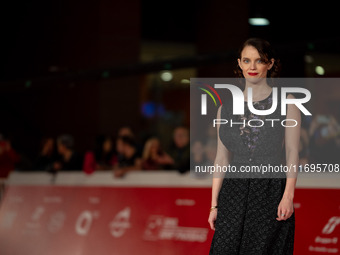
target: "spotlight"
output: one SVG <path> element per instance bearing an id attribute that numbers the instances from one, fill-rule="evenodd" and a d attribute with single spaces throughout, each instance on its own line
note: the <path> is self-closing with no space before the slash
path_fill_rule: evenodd
<path id="1" fill-rule="evenodd" d="M 264 18 L 249 18 L 248 20 L 250 25 L 255 26 L 268 26 L 270 23 L 268 19 Z"/>
<path id="2" fill-rule="evenodd" d="M 323 67 L 321 66 L 316 66 L 315 68 L 315 72 L 319 75 L 324 75 L 325 73 L 325 71 Z"/>
<path id="3" fill-rule="evenodd" d="M 182 79 L 181 82 L 183 84 L 190 84 L 190 80 L 188 79 Z"/>
<path id="4" fill-rule="evenodd" d="M 160 75 L 161 79 L 166 82 L 168 82 L 172 80 L 173 79 L 173 75 L 172 72 L 168 71 L 163 71 Z"/>

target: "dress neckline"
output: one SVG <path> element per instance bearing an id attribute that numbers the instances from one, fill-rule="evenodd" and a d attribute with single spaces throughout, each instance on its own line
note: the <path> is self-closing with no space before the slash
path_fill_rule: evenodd
<path id="1" fill-rule="evenodd" d="M 266 100 L 270 97 L 271 97 L 273 89 L 272 89 L 270 94 L 265 98 L 261 100 L 251 102 L 254 103 L 262 102 Z M 245 100 L 243 101 L 246 103 L 249 101 Z"/>

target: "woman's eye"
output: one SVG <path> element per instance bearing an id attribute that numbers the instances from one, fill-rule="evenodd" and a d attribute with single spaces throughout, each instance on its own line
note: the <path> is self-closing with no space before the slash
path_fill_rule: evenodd
<path id="1" fill-rule="evenodd" d="M 262 63 L 262 60 L 259 60 L 256 62 L 261 63 Z"/>
<path id="2" fill-rule="evenodd" d="M 246 59 L 242 61 L 245 63 L 249 63 L 249 60 Z"/>

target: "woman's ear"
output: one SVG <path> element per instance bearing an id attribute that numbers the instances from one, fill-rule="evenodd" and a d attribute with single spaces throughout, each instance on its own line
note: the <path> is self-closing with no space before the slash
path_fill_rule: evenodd
<path id="1" fill-rule="evenodd" d="M 241 62 L 239 58 L 237 59 L 239 67 L 242 69 L 241 64 Z"/>
<path id="2" fill-rule="evenodd" d="M 268 70 L 270 70 L 274 64 L 275 60 L 273 57 L 270 61 L 270 63 L 268 65 Z"/>

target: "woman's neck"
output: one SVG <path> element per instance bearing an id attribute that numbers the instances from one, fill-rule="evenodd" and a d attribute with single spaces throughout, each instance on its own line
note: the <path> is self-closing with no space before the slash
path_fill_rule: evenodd
<path id="1" fill-rule="evenodd" d="M 272 89 L 265 81 L 260 83 L 254 84 L 247 81 L 246 84 L 245 89 L 243 92 L 245 101 L 248 101 L 248 89 L 251 88 L 252 88 L 252 102 L 259 101 L 265 98 L 271 93 Z"/>

